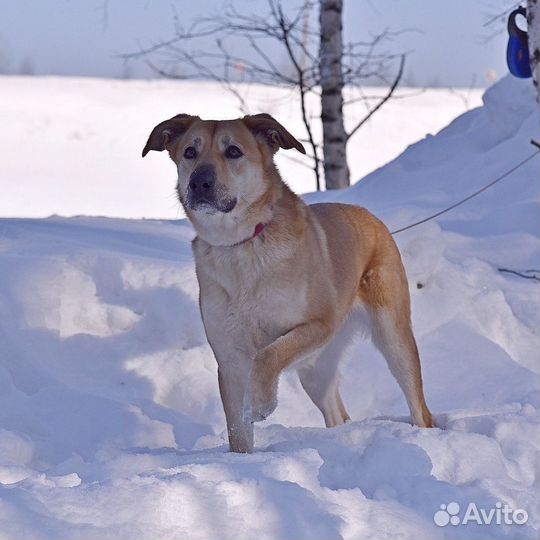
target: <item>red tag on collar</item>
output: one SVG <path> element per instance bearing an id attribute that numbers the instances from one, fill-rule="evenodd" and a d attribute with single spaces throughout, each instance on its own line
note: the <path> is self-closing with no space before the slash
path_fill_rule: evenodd
<path id="1" fill-rule="evenodd" d="M 252 236 L 247 238 L 228 247 L 233 247 L 241 245 L 246 243 L 258 236 L 261 232 L 265 229 L 266 225 L 265 223 L 258 223 L 255 227 L 254 232 Z"/>
<path id="2" fill-rule="evenodd" d="M 258 223 L 255 228 L 254 233 L 252 238 L 254 238 L 256 237 L 265 229 L 266 225 L 265 223 Z"/>

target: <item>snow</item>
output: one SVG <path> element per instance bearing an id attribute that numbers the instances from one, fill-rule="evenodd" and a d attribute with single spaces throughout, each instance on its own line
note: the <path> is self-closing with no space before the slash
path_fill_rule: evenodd
<path id="1" fill-rule="evenodd" d="M 141 153 L 150 132 L 156 124 L 181 112 L 219 119 L 242 116 L 236 98 L 218 84 L 203 82 L 151 80 L 105 80 L 50 77 L 0 77 L 0 140 L 3 158 L 1 183 L 0 214 L 5 217 L 46 217 L 52 214 L 67 216 L 86 215 L 131 218 L 155 218 L 176 219 L 183 216 L 174 199 L 175 171 L 165 157 L 154 152 L 141 160 Z M 353 179 L 361 178 L 400 154 L 407 145 L 441 129 L 460 113 L 481 103 L 481 90 L 428 89 L 424 91 L 405 88 L 397 92 L 397 99 L 389 101 L 353 138 L 349 161 Z M 305 137 L 295 98 L 289 90 L 264 86 L 252 86 L 246 95 L 251 113 L 266 112 L 276 115 L 296 136 Z M 314 191 L 315 183 L 311 170 L 291 159 L 303 159 L 297 152 L 282 152 L 277 161 L 293 189 L 300 193 Z M 350 106 L 347 124 L 351 127 L 366 114 L 364 101 Z M 384 96 L 386 88 L 369 88 L 364 91 L 370 96 Z M 309 101 L 309 113 L 318 115 L 317 103 Z"/>
<path id="2" fill-rule="evenodd" d="M 410 281 L 414 324 L 423 363 L 426 397 L 440 427 L 428 430 L 410 426 L 405 401 L 383 360 L 369 342 L 354 343 L 343 366 L 343 398 L 354 421 L 329 430 L 291 372 L 281 379 L 278 410 L 255 430 L 256 453 L 248 455 L 229 454 L 214 361 L 198 315 L 197 287 L 190 247 L 193 230 L 185 220 L 134 220 L 90 217 L 0 220 L 0 538 L 115 538 L 286 539 L 307 538 L 537 538 L 539 526 L 538 340 L 540 316 L 537 282 L 498 272 L 499 266 L 519 270 L 538 267 L 538 156 L 492 189 L 440 218 L 397 235 Z M 43 126 L 43 145 L 35 149 L 37 161 L 29 159 L 28 148 L 10 143 L 7 164 L 2 164 L 2 190 L 7 189 L 12 211 L 3 206 L 2 213 L 28 216 L 50 211 L 54 195 L 45 193 L 54 172 L 67 197 L 61 213 L 81 212 L 88 182 L 88 211 L 120 215 L 125 202 L 126 212 L 154 212 L 160 197 L 152 198 L 155 185 L 170 178 L 174 169 L 162 155 L 147 163 L 125 153 L 121 159 L 105 143 L 124 140 L 123 129 L 108 134 L 105 142 L 85 130 L 125 115 L 127 132 L 143 140 L 153 116 L 160 118 L 159 93 L 174 94 L 165 83 L 134 82 L 129 105 L 111 83 L 80 81 L 41 80 L 36 85 L 73 97 L 61 114 L 48 112 L 52 127 Z M 506 78 L 486 92 L 483 106 L 464 114 L 435 136 L 428 136 L 345 192 L 306 195 L 307 200 L 339 200 L 367 206 L 394 230 L 449 205 L 491 181 L 533 151 L 528 139 L 538 136 L 538 114 L 531 82 Z M 435 525 L 433 515 L 449 502 L 491 509 L 499 502 L 528 512 L 526 525 Z M 68 133 L 83 85 L 94 87 L 94 109 L 83 118 L 87 162 L 77 164 L 66 147 L 74 144 L 49 140 L 52 133 Z M 35 144 L 43 117 L 30 111 L 14 128 L 18 144 L 25 129 Z M 29 181 L 43 201 L 14 201 L 11 189 L 28 193 L 22 182 Z M 118 201 L 114 179 L 134 182 L 134 193 Z M 31 98 L 34 109 L 52 107 L 53 95 Z M 68 184 L 75 170 L 81 172 L 73 186 L 81 192 L 79 201 Z M 139 101 L 143 118 L 130 117 L 134 101 Z M 54 148 L 57 152 L 44 167 L 43 157 Z M 96 118 L 102 105 L 110 119 Z M 2 85 L 16 84 L 19 79 L 2 79 Z M 140 180 L 153 173 L 152 186 Z M 137 197 L 149 206 L 131 206 Z M 30 85 L 19 91 L 31 97 Z M 358 153 L 366 152 L 359 139 Z"/>

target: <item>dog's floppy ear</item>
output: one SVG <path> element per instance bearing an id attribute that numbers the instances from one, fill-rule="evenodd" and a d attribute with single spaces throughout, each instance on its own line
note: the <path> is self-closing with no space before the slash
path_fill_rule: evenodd
<path id="1" fill-rule="evenodd" d="M 150 150 L 161 151 L 165 149 L 169 149 L 171 144 L 188 129 L 195 120 L 199 119 L 199 117 L 186 114 L 179 114 L 171 118 L 162 122 L 154 127 L 142 152 L 143 158 Z"/>
<path id="2" fill-rule="evenodd" d="M 267 143 L 271 146 L 275 153 L 279 148 L 288 149 L 294 148 L 303 154 L 307 153 L 306 152 L 303 145 L 296 139 L 276 120 L 271 115 L 264 113 L 246 116 L 242 119 L 247 128 L 256 136 L 262 136 Z"/>

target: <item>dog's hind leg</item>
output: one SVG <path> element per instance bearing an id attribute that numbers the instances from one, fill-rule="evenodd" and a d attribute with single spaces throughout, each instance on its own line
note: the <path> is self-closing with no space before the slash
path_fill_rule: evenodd
<path id="1" fill-rule="evenodd" d="M 423 391 L 420 362 L 416 343 L 410 325 L 400 322 L 396 322 L 392 313 L 380 310 L 374 314 L 373 331 L 373 339 L 374 343 L 386 359 L 389 368 L 405 395 L 411 415 L 412 422 L 421 427 L 433 427 L 432 416 L 426 404 Z"/>
<path id="2" fill-rule="evenodd" d="M 373 342 L 386 359 L 389 368 L 405 395 L 413 423 L 421 427 L 433 427 L 432 416 L 426 404 L 423 391 L 420 361 L 416 343 L 412 330 L 410 315 L 410 302 L 407 282 L 403 268 L 393 269 L 379 267 L 374 269 L 364 277 L 362 285 L 362 296 L 367 301 L 371 322 Z"/>
<path id="3" fill-rule="evenodd" d="M 324 361 L 317 360 L 314 365 L 307 366 L 303 366 L 297 370 L 302 386 L 313 402 L 319 409 L 323 415 L 326 427 L 333 427 L 341 424 L 350 419 L 342 401 L 339 391 L 339 378 L 337 374 L 329 373 L 328 367 L 324 365 Z"/>
<path id="4" fill-rule="evenodd" d="M 319 409 L 323 415 L 326 427 L 333 427 L 342 424 L 350 419 L 342 400 L 339 390 L 339 374 L 338 365 L 350 341 L 341 331 L 333 339 L 315 358 L 299 366 L 297 371 L 302 386 L 313 402 Z"/>

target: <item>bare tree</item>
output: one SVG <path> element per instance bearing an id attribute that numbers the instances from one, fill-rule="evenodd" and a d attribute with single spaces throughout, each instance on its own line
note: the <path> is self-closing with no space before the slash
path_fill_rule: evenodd
<path id="1" fill-rule="evenodd" d="M 343 76 L 342 59 L 343 55 L 342 24 L 343 0 L 320 0 L 320 36 L 319 65 L 321 96 L 321 118 L 323 130 L 324 175 L 327 189 L 347 187 L 350 183 L 349 171 L 346 154 L 347 134 L 344 127 L 343 110 Z"/>
<path id="2" fill-rule="evenodd" d="M 349 173 L 346 158 L 346 146 L 352 137 L 392 96 L 403 74 L 404 56 L 390 54 L 380 49 L 385 40 L 395 34 L 386 31 L 365 42 L 350 43 L 343 47 L 341 33 L 341 18 L 342 0 L 321 0 L 320 31 L 309 28 L 309 14 L 315 5 L 314 1 L 306 0 L 296 9 L 285 12 L 283 0 L 267 0 L 268 12 L 260 15 L 238 11 L 231 2 L 219 16 L 200 18 L 188 28 L 183 27 L 178 16 L 174 22 L 175 32 L 171 38 L 122 56 L 126 60 L 142 60 L 156 73 L 165 77 L 179 79 L 207 79 L 219 82 L 238 99 L 240 109 L 245 115 L 250 113 L 247 98 L 250 83 L 260 83 L 289 88 L 297 94 L 300 114 L 305 130 L 305 137 L 302 141 L 308 146 L 308 162 L 299 161 L 313 169 L 317 189 L 321 188 L 321 169 L 324 169 L 327 189 L 349 186 Z M 358 89 L 368 79 L 388 86 L 388 90 L 347 133 L 344 126 L 343 108 L 366 98 Z M 320 119 L 323 125 L 323 143 L 316 138 L 316 123 Z M 342 91 L 344 87 L 351 88 L 351 98 L 343 100 Z M 321 114 L 313 105 L 313 98 L 321 103 Z M 332 6 L 339 3 L 339 13 L 335 13 Z M 393 76 L 388 77 L 398 62 L 398 67 Z"/>

